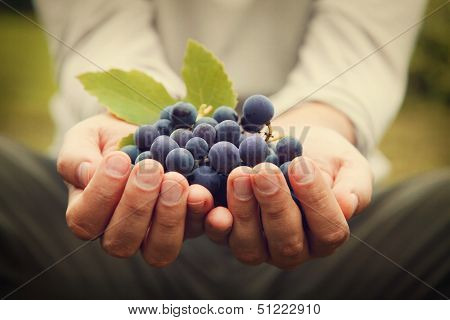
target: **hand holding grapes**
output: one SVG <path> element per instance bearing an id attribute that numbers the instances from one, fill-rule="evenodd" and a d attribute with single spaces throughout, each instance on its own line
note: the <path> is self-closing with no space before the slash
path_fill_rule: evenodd
<path id="1" fill-rule="evenodd" d="M 203 216 L 213 207 L 212 198 L 206 189 L 199 186 L 189 186 L 184 176 L 176 172 L 164 172 L 163 166 L 159 162 L 144 157 L 133 168 L 128 155 L 116 150 L 118 140 L 124 136 L 135 131 L 136 127 L 119 120 L 108 114 L 102 114 L 80 122 L 67 133 L 58 160 L 58 170 L 67 183 L 69 191 L 69 200 L 66 217 L 69 227 L 78 237 L 88 240 L 101 236 L 102 245 L 109 254 L 120 257 L 130 257 L 142 246 L 143 257 L 153 266 L 163 266 L 175 260 L 181 247 L 184 236 L 193 237 L 203 233 Z"/>
<path id="2" fill-rule="evenodd" d="M 319 104 L 312 104 L 293 110 L 281 116 L 274 121 L 274 127 L 286 129 L 295 127 L 300 136 L 302 129 L 297 122 L 308 124 L 309 130 L 303 145 L 303 156 L 297 157 L 279 168 L 272 164 L 262 163 L 253 168 L 241 167 L 234 169 L 228 177 L 228 208 L 216 208 L 206 217 L 206 233 L 212 240 L 228 244 L 236 258 L 245 263 L 254 264 L 268 262 L 284 269 L 292 268 L 311 258 L 330 254 L 347 239 L 349 232 L 347 222 L 355 213 L 359 212 L 369 203 L 372 191 L 371 171 L 366 160 L 349 141 L 353 130 L 344 116 L 332 108 Z"/>

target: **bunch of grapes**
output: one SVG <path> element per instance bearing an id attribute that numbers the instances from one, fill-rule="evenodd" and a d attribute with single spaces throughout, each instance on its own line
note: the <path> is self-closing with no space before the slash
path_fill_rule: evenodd
<path id="1" fill-rule="evenodd" d="M 281 138 L 275 146 L 268 142 L 271 135 L 270 122 L 274 114 L 274 108 L 272 102 L 266 97 L 262 95 L 254 95 L 245 100 L 243 107 L 243 114 L 240 120 L 234 108 L 226 106 L 218 107 L 211 117 L 199 117 L 196 108 L 190 103 L 181 101 L 165 108 L 161 111 L 159 120 L 155 123 L 138 127 L 134 135 L 135 144 L 125 146 L 121 150 L 129 155 L 133 164 L 146 159 L 153 159 L 161 163 L 166 171 L 174 171 L 186 176 L 190 184 L 199 184 L 209 190 L 218 204 L 226 205 L 226 186 L 228 174 L 235 168 L 242 165 L 252 167 L 266 161 L 279 166 L 286 178 L 289 162 L 302 154 L 302 144 L 292 137 Z M 265 126 L 269 127 L 269 132 L 261 134 Z"/>

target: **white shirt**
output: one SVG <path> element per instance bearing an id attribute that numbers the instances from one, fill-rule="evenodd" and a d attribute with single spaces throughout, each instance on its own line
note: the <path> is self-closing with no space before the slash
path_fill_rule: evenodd
<path id="1" fill-rule="evenodd" d="M 51 107 L 58 129 L 54 146 L 60 146 L 62 134 L 75 123 L 102 110 L 96 99 L 84 91 L 76 76 L 86 71 L 99 71 L 99 66 L 104 69 L 119 68 L 127 70 L 136 69 L 145 71 L 164 84 L 174 96 L 183 97 L 185 89 L 179 76 L 187 38 L 193 38 L 202 43 L 222 60 L 241 97 L 257 93 L 269 95 L 276 108 L 276 115 L 284 112 L 300 100 L 324 102 L 344 112 L 354 123 L 357 135 L 357 146 L 369 159 L 377 176 L 387 169 L 384 162 L 377 161 L 376 145 L 395 116 L 402 102 L 406 85 L 408 65 L 418 27 L 398 36 L 420 20 L 426 0 L 418 0 L 201 0 L 36 0 L 45 29 L 77 52 L 50 38 L 51 47 L 55 60 L 56 78 L 60 89 L 52 101 Z M 398 38 L 374 53 L 378 49 L 397 36 Z"/>

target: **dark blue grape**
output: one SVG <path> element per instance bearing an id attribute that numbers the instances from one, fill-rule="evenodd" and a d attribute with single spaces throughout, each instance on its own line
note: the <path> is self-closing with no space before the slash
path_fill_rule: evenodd
<path id="1" fill-rule="evenodd" d="M 191 103 L 181 101 L 176 103 L 176 104 L 172 106 L 171 115 L 171 121 L 175 129 L 180 128 L 189 128 L 193 126 L 196 120 L 197 116 L 197 110 Z"/>
<path id="2" fill-rule="evenodd" d="M 289 187 L 292 191 L 292 187 L 289 178 L 288 169 L 291 162 L 292 161 L 290 161 L 283 163 L 280 167 L 281 172 L 282 172 Z"/>
<path id="3" fill-rule="evenodd" d="M 157 121 L 154 125 L 157 129 L 161 136 L 162 135 L 169 135 L 172 133 L 173 129 L 172 124 L 170 121 L 170 120 L 165 119 L 161 119 Z"/>
<path id="4" fill-rule="evenodd" d="M 216 131 L 216 141 L 227 141 L 232 143 L 237 146 L 239 145 L 239 141 L 241 134 L 239 125 L 235 122 L 231 120 L 226 120 L 222 122 L 221 122 L 215 127 Z"/>
<path id="5" fill-rule="evenodd" d="M 221 141 L 212 146 L 210 150 L 208 155 L 209 161 L 212 167 L 218 172 L 223 174 L 227 174 L 240 165 L 241 160 L 239 154 L 239 149 L 233 144 L 229 142 L 225 141 Z"/>
<path id="6" fill-rule="evenodd" d="M 152 155 L 150 151 L 145 151 L 141 153 L 136 157 L 135 164 L 136 164 L 141 161 L 148 159 L 152 159 Z"/>
<path id="7" fill-rule="evenodd" d="M 232 108 L 227 106 L 220 106 L 215 110 L 213 114 L 213 118 L 219 123 L 220 123 L 226 120 L 237 121 L 238 119 L 238 115 L 236 111 Z"/>
<path id="8" fill-rule="evenodd" d="M 172 108 L 173 106 L 171 105 L 164 108 L 164 109 L 160 111 L 160 119 L 172 120 L 171 119 L 171 114 Z"/>
<path id="9" fill-rule="evenodd" d="M 165 163 L 168 171 L 174 171 L 183 174 L 187 174 L 191 172 L 194 166 L 194 159 L 191 153 L 187 150 L 183 148 L 175 148 L 168 153 L 166 159 Z"/>
<path id="10" fill-rule="evenodd" d="M 223 174 L 219 174 L 220 180 L 220 186 L 219 190 L 215 196 L 214 199 L 214 204 L 217 208 L 217 206 L 227 207 L 227 182 L 228 176 Z"/>
<path id="11" fill-rule="evenodd" d="M 264 123 L 263 125 L 258 125 L 247 122 L 249 121 L 244 117 L 242 117 L 240 121 L 240 123 L 243 129 L 244 130 L 251 133 L 254 133 L 262 131 L 264 127 Z"/>
<path id="12" fill-rule="evenodd" d="M 266 162 L 271 163 L 275 165 L 279 166 L 279 159 L 275 152 L 272 148 L 269 147 L 269 153 L 265 160 L 263 161 Z"/>
<path id="13" fill-rule="evenodd" d="M 149 150 L 153 142 L 160 134 L 157 128 L 153 125 L 142 125 L 144 126 L 139 126 L 136 130 L 134 134 L 134 140 L 137 147 L 141 150 Z"/>
<path id="14" fill-rule="evenodd" d="M 196 126 L 193 131 L 193 135 L 196 137 L 199 137 L 203 139 L 207 142 L 208 146 L 210 147 L 215 143 L 216 137 L 216 129 L 212 126 L 210 124 L 204 123 Z"/>
<path id="15" fill-rule="evenodd" d="M 134 145 L 127 145 L 123 147 L 119 150 L 125 153 L 129 156 L 131 163 L 135 164 L 136 157 L 137 157 L 139 153 L 139 149 Z"/>
<path id="16" fill-rule="evenodd" d="M 199 137 L 193 137 L 187 142 L 185 147 L 193 156 L 195 160 L 199 160 L 203 159 L 208 155 L 209 147 L 206 141 L 203 139 Z"/>
<path id="17" fill-rule="evenodd" d="M 221 187 L 221 183 L 222 179 L 220 174 L 213 169 L 208 166 L 203 165 L 195 169 L 192 173 L 189 178 L 190 180 L 190 184 L 197 184 L 201 185 L 207 189 L 214 197 L 218 194 Z"/>
<path id="18" fill-rule="evenodd" d="M 290 137 L 285 137 L 281 139 L 277 142 L 276 148 L 276 152 L 279 158 L 280 163 L 282 163 L 293 160 L 295 157 L 303 155 L 302 154 L 302 146 L 300 142 L 294 138 Z"/>
<path id="19" fill-rule="evenodd" d="M 165 161 L 168 153 L 172 150 L 179 147 L 179 146 L 173 139 L 168 136 L 163 135 L 156 138 L 152 145 L 150 149 L 153 159 L 159 162 L 163 165 L 165 165 Z"/>
<path id="20" fill-rule="evenodd" d="M 174 130 L 170 136 L 180 147 L 184 148 L 187 142 L 193 137 L 193 133 L 190 130 L 186 129 L 180 129 L 182 128 Z"/>
<path id="21" fill-rule="evenodd" d="M 271 101 L 266 97 L 262 95 L 253 95 L 246 99 L 243 105 L 243 115 L 249 123 L 260 125 L 267 124 L 272 118 L 274 114 L 274 107 Z"/>
<path id="22" fill-rule="evenodd" d="M 219 123 L 213 118 L 211 117 L 200 117 L 196 122 L 194 127 L 196 127 L 200 124 L 205 123 L 209 124 L 214 127 Z"/>
<path id="23" fill-rule="evenodd" d="M 266 142 L 261 136 L 257 135 L 253 135 L 246 138 L 242 142 L 239 147 L 239 151 L 240 157 L 245 164 L 252 167 L 257 165 L 265 160 L 268 153 L 268 147 Z"/>

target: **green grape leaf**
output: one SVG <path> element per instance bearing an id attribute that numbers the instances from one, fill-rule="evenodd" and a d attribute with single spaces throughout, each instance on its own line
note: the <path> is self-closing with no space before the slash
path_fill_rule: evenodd
<path id="1" fill-rule="evenodd" d="M 163 108 L 176 102 L 169 94 L 162 84 L 156 81 L 151 77 L 142 72 L 134 70 L 130 71 L 125 71 L 116 69 L 112 69 L 106 72 L 90 72 L 82 74 L 78 77 L 88 92 L 97 97 L 100 103 L 106 106 L 109 111 L 117 117 L 128 122 L 139 125 L 151 123 L 157 120 L 160 112 Z"/>
<path id="2" fill-rule="evenodd" d="M 187 94 L 183 100 L 187 101 L 193 104 L 198 108 L 203 104 L 210 105 L 213 107 L 212 111 L 219 106 L 225 105 L 230 107 L 235 108 L 237 103 L 237 95 L 233 88 L 232 83 L 225 71 L 223 63 L 201 44 L 191 39 L 190 39 L 187 44 L 182 71 L 182 76 L 186 86 Z"/>
<path id="3" fill-rule="evenodd" d="M 134 135 L 135 134 L 131 133 L 130 134 L 120 139 L 118 143 L 118 149 L 120 149 L 125 146 L 128 145 L 133 145 L 135 144 L 134 139 Z"/>

